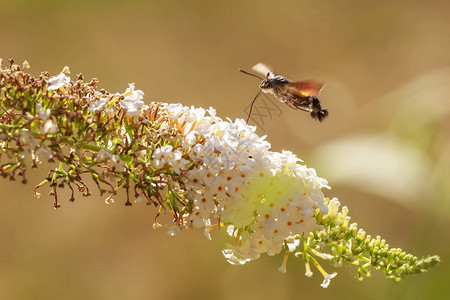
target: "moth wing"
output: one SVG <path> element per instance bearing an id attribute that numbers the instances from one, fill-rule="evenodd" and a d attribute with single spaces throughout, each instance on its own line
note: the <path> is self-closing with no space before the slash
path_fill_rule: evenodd
<path id="1" fill-rule="evenodd" d="M 251 68 L 255 71 L 262 74 L 262 75 L 267 76 L 269 73 L 269 77 L 274 77 L 274 74 L 271 68 L 266 65 L 262 63 L 259 63 L 254 66 Z"/>
<path id="2" fill-rule="evenodd" d="M 314 97 L 318 97 L 319 94 L 325 83 L 320 81 L 308 80 L 310 81 L 304 81 L 288 83 L 285 86 L 291 91 L 299 96 L 303 97 L 307 97 L 309 96 Z"/>

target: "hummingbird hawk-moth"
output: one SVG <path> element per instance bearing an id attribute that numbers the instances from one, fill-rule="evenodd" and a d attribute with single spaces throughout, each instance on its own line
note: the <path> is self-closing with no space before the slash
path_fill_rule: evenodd
<path id="1" fill-rule="evenodd" d="M 247 121 L 249 120 L 254 103 L 261 92 L 273 94 L 280 102 L 285 103 L 290 107 L 294 109 L 298 109 L 303 111 L 310 112 L 311 117 L 321 122 L 328 116 L 328 110 L 322 107 L 318 97 L 319 94 L 324 85 L 324 82 L 312 80 L 304 81 L 294 82 L 280 75 L 275 75 L 271 69 L 262 63 L 257 63 L 252 69 L 264 75 L 265 79 L 259 76 L 245 71 L 239 68 L 239 71 L 258 78 L 262 80 L 259 86 L 260 90 L 252 101 Z"/>

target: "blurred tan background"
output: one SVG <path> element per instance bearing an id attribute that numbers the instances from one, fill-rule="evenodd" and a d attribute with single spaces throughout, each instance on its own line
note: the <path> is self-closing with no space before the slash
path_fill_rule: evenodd
<path id="1" fill-rule="evenodd" d="M 249 69 L 260 60 L 274 67 L 277 72 L 293 80 L 318 79 L 328 82 L 319 98 L 330 111 L 330 118 L 320 125 L 305 113 L 291 110 L 279 103 L 283 115 L 268 117 L 258 133 L 267 135 L 275 151 L 292 149 L 332 185 L 326 196 L 337 196 L 349 209 L 354 221 L 373 235 L 381 234 L 392 247 L 400 247 L 420 257 L 429 254 L 441 254 L 442 264 L 428 273 L 409 277 L 398 283 L 387 281 L 382 274 L 374 272 L 372 278 L 358 282 L 353 268 L 341 268 L 328 289 L 321 289 L 322 276 L 316 271 L 313 278 L 305 278 L 303 262 L 290 259 L 287 275 L 277 272 L 283 256 L 265 257 L 240 267 L 229 265 L 220 252 L 223 242 L 220 236 L 208 242 L 199 231 L 186 231 L 173 239 L 163 230 L 152 230 L 155 209 L 144 205 L 124 206 L 124 195 L 115 197 L 116 205 L 106 205 L 93 186 L 94 196 L 87 198 L 78 195 L 74 204 L 63 199 L 61 208 L 55 211 L 44 187 L 40 200 L 33 199 L 33 187 L 45 177 L 49 164 L 29 173 L 29 184 L 0 180 L 0 299 L 330 299 L 448 299 L 449 250 L 450 138 L 450 2 L 446 1 L 155 1 L 0 1 L 0 58 L 29 61 L 34 75 L 44 70 L 57 75 L 68 64 L 73 74 L 83 73 L 86 79 L 99 77 L 101 87 L 111 92 L 124 92 L 130 81 L 145 92 L 145 101 L 165 101 L 205 107 L 214 106 L 221 117 L 246 117 L 243 111 L 258 90 L 258 80 L 237 72 L 238 68 Z M 335 270 L 331 265 L 323 264 L 329 272 Z"/>

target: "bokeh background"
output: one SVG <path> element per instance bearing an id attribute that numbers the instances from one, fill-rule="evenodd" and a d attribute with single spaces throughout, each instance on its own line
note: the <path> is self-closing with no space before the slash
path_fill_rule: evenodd
<path id="1" fill-rule="evenodd" d="M 228 264 L 220 253 L 224 240 L 219 236 L 208 242 L 200 231 L 185 231 L 173 238 L 163 230 L 152 230 L 155 209 L 144 205 L 124 206 L 124 196 L 115 197 L 116 204 L 107 206 L 97 192 L 88 199 L 79 195 L 73 204 L 63 200 L 61 209 L 54 210 L 44 187 L 41 199 L 33 199 L 33 187 L 44 178 L 50 164 L 29 173 L 29 184 L 0 180 L 0 299 L 330 299 L 448 299 L 450 263 L 449 211 L 450 177 L 450 1 L 304 1 L 99 1 L 52 1 L 0 0 L 0 58 L 30 61 L 32 74 L 45 70 L 56 75 L 68 64 L 73 76 L 82 72 L 86 78 L 99 77 L 101 87 L 111 92 L 124 92 L 130 81 L 145 92 L 145 101 L 165 101 L 205 107 L 214 106 L 221 117 L 245 118 L 244 110 L 258 90 L 258 80 L 237 72 L 238 68 L 249 69 L 260 60 L 274 67 L 277 72 L 294 80 L 319 79 L 327 82 L 320 99 L 330 112 L 330 118 L 320 125 L 306 114 L 275 102 L 282 111 L 281 115 L 267 116 L 258 134 L 266 134 L 275 151 L 291 149 L 333 186 L 326 196 L 336 196 L 349 208 L 354 220 L 371 235 L 381 234 L 392 247 L 400 247 L 420 257 L 429 254 L 440 254 L 443 262 L 426 274 L 411 276 L 397 283 L 386 280 L 382 274 L 373 271 L 373 277 L 358 283 L 353 268 L 341 268 L 328 289 L 321 289 L 322 276 L 316 271 L 313 278 L 305 278 L 303 262 L 291 258 L 286 275 L 277 272 L 283 256 L 266 257 L 239 267 Z M 324 267 L 331 272 L 335 269 L 325 262 Z"/>

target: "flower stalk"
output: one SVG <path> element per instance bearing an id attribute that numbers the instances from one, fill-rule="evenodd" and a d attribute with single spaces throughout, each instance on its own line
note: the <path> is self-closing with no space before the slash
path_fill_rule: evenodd
<path id="1" fill-rule="evenodd" d="M 153 102 L 147 105 L 143 101 L 144 93 L 131 83 L 123 94 L 97 90 L 97 78 L 85 83 L 81 74 L 72 82 L 67 66 L 57 77 L 44 72 L 36 78 L 25 72 L 28 63 L 19 66 L 10 61 L 10 66 L 0 70 L 0 176 L 14 180 L 19 175 L 26 184 L 26 170 L 37 167 L 44 161 L 59 162 L 59 166 L 49 171 L 48 176 L 34 190 L 35 197 L 39 197 L 38 189 L 49 184 L 54 208 L 58 208 L 64 203 L 58 197 L 58 189 L 68 187 L 71 191 L 70 203 L 74 201 L 76 189 L 85 197 L 92 194 L 88 186 L 93 182 L 109 204 L 113 203 L 119 189 L 124 189 L 126 196 L 125 205 L 130 206 L 145 199 L 147 204 L 157 206 L 154 227 L 161 227 L 157 217 L 167 212 L 173 216 L 173 224 L 167 225 L 170 236 L 189 228 L 201 228 L 209 239 L 212 231 L 225 227 L 231 242 L 224 247 L 223 254 L 230 263 L 239 265 L 258 258 L 261 254 L 274 255 L 284 250 L 285 254 L 280 271 L 286 272 L 289 252 L 305 260 L 306 276 L 311 276 L 310 261 L 324 277 L 323 287 L 327 287 L 336 273 L 328 274 L 315 258 L 334 262 L 337 267 L 345 263 L 356 265 L 359 279 L 370 276 L 370 268 L 383 271 L 388 279 L 398 280 L 405 275 L 423 272 L 440 261 L 438 255 L 420 259 L 397 249 L 391 249 L 381 237 L 372 238 L 350 221 L 347 207 L 341 207 L 337 199 L 327 199 L 321 189 L 329 189 L 326 180 L 317 176 L 315 170 L 304 166 L 296 155 L 289 151 L 271 152 L 269 143 L 255 133 L 256 128 L 239 119 L 233 121 L 220 119 L 213 108 L 205 109 L 172 104 Z"/>

